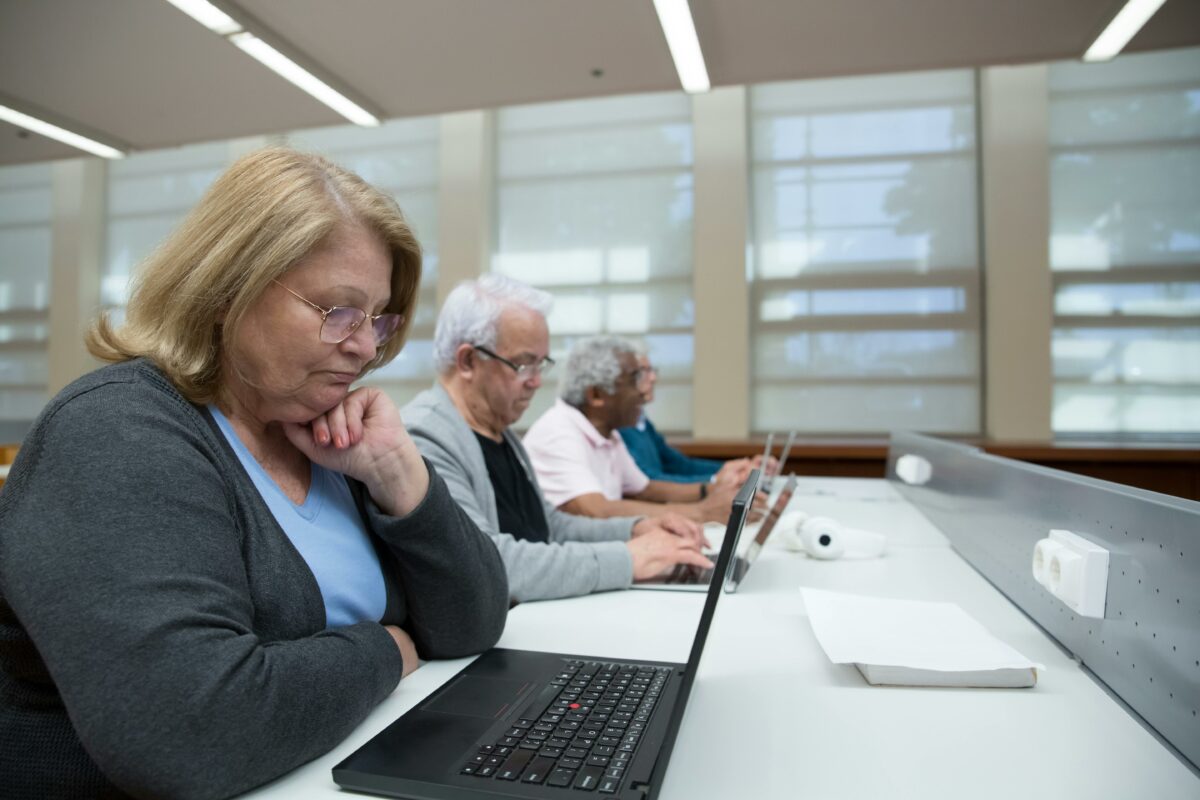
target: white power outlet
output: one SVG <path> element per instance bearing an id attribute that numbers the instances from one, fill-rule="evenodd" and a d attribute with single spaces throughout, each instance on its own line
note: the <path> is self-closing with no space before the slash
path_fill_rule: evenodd
<path id="1" fill-rule="evenodd" d="M 1077 613 L 1083 616 L 1103 618 L 1105 609 L 1109 559 L 1109 552 L 1104 548 L 1070 531 L 1056 529 L 1049 532 L 1049 537 L 1038 541 L 1034 548 L 1032 568 L 1035 579 Z"/>

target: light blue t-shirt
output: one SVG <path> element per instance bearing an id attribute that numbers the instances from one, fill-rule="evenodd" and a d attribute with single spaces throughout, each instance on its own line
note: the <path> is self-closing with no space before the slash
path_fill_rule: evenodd
<path id="1" fill-rule="evenodd" d="M 341 627 L 364 621 L 380 622 L 386 607 L 386 589 L 378 556 L 344 477 L 313 463 L 310 488 L 303 504 L 294 504 L 261 466 L 238 437 L 227 418 L 214 405 L 208 405 L 209 410 L 277 521 L 314 574 L 324 600 L 327 628 Z"/>

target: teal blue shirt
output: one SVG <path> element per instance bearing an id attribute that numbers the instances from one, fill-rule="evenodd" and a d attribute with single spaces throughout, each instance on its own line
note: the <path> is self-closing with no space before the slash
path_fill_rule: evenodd
<path id="1" fill-rule="evenodd" d="M 721 467 L 722 462 L 713 460 L 692 458 L 669 446 L 647 418 L 643 415 L 635 426 L 618 430 L 628 450 L 638 467 L 651 479 L 687 483 L 696 483 L 709 481 Z"/>

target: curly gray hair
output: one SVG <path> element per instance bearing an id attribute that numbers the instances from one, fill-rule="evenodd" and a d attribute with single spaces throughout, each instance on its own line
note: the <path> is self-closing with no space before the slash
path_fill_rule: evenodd
<path id="1" fill-rule="evenodd" d="M 577 341 L 572 347 L 566 359 L 558 394 L 567 404 L 580 409 L 586 401 L 586 390 L 591 387 L 597 387 L 609 393 L 615 392 L 617 380 L 621 373 L 620 355 L 626 354 L 638 356 L 638 347 L 627 339 L 611 336 L 596 336 Z"/>
<path id="2" fill-rule="evenodd" d="M 495 349 L 499 316 L 510 307 L 526 307 L 545 317 L 549 312 L 553 299 L 549 293 L 500 274 L 492 273 L 475 280 L 463 281 L 452 290 L 444 302 L 436 323 L 433 351 L 434 365 L 440 374 L 454 369 L 456 349 L 463 343 Z"/>

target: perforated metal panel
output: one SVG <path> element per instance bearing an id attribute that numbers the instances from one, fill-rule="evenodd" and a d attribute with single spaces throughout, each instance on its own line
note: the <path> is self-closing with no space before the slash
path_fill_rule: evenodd
<path id="1" fill-rule="evenodd" d="M 1196 767 L 1200 767 L 1200 503 L 1190 501 L 990 455 L 978 449 L 906 432 L 892 435 L 887 473 L 894 486 L 949 538 L 954 548 L 990 581 L 1061 643 Z M 1080 617 L 1032 578 L 1031 563 L 1034 544 L 1054 528 L 1070 530 L 1110 550 L 1110 563 L 1104 619 Z M 909 453 L 925 457 L 932 465 L 932 478 L 922 486 L 907 485 L 895 476 L 896 458 Z"/>

